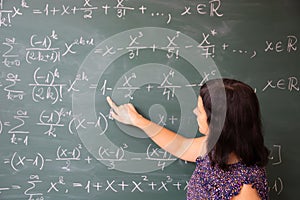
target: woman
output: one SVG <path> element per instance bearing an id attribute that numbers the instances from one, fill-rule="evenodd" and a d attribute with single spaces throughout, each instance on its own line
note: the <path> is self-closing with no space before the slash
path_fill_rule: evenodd
<path id="1" fill-rule="evenodd" d="M 268 161 L 268 151 L 264 144 L 261 125 L 260 112 L 258 100 L 254 91 L 251 87 L 239 81 L 230 79 L 218 79 L 209 81 L 201 87 L 196 109 L 194 109 L 194 113 L 197 117 L 199 131 L 205 135 L 197 138 L 187 138 L 173 132 L 150 121 L 142 116 L 137 112 L 132 104 L 126 104 L 118 106 L 108 97 L 107 100 L 112 109 L 112 117 L 122 123 L 132 125 L 141 129 L 158 145 L 178 158 L 196 163 L 196 168 L 189 182 L 187 194 L 187 200 L 198 199 L 210 199 L 253 200 L 260 199 L 264 200 L 268 199 L 268 189 L 265 168 Z M 225 91 L 226 97 L 222 93 L 221 91 Z M 222 116 L 227 116 L 222 121 Z M 217 103 L 212 104 L 212 100 Z"/>

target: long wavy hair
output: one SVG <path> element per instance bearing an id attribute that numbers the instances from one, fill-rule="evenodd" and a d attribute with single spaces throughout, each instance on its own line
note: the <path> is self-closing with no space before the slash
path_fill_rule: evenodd
<path id="1" fill-rule="evenodd" d="M 207 147 L 211 146 L 208 153 L 210 159 L 213 166 L 217 165 L 224 170 L 228 169 L 228 161 L 230 153 L 235 153 L 242 162 L 248 166 L 254 165 L 263 166 L 267 165 L 269 152 L 264 143 L 260 110 L 258 99 L 253 89 L 248 85 L 240 81 L 229 79 L 215 79 L 207 82 L 200 88 L 200 95 L 203 100 L 203 105 L 208 117 L 207 121 L 210 128 L 207 141 Z M 226 115 L 224 123 L 220 123 L 220 113 L 217 112 L 226 112 Z M 214 104 L 216 112 L 212 115 L 212 99 L 214 99 Z M 225 98 L 220 98 L 221 90 L 225 91 Z M 226 99 L 226 102 L 217 102 L 223 99 Z M 219 135 L 218 139 L 214 139 L 215 135 Z M 221 80 L 223 84 L 219 84 Z M 217 134 L 218 131 L 222 133 Z"/>

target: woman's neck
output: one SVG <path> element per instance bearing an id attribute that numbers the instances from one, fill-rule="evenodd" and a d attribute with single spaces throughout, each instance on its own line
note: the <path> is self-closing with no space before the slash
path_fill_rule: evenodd
<path id="1" fill-rule="evenodd" d="M 229 155 L 227 164 L 234 164 L 240 161 L 240 160 L 236 154 L 234 153 L 230 153 Z"/>

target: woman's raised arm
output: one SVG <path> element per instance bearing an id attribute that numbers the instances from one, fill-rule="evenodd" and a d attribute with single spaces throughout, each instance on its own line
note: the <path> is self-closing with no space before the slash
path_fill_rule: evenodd
<path id="1" fill-rule="evenodd" d="M 159 146 L 173 155 L 183 160 L 194 162 L 198 156 L 204 154 L 204 149 L 205 137 L 191 138 L 187 138 L 180 135 L 170 130 L 152 122 L 144 117 L 138 113 L 133 105 L 129 103 L 118 106 L 114 103 L 110 97 L 107 97 L 107 101 L 111 108 L 112 109 L 111 114 L 112 118 L 122 123 L 140 128 L 142 130 Z"/>

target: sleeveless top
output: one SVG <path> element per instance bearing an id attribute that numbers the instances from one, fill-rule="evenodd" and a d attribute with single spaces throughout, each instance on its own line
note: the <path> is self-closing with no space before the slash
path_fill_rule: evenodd
<path id="1" fill-rule="evenodd" d="M 187 196 L 187 200 L 230 200 L 234 196 L 238 195 L 240 191 L 243 184 L 251 184 L 257 191 L 262 200 L 268 200 L 268 188 L 265 168 L 256 166 L 247 166 L 240 162 L 229 165 L 228 170 L 224 171 L 216 166 L 212 168 L 210 160 L 208 154 L 202 158 L 200 157 L 196 159 L 196 167 L 194 172 L 192 175 L 188 185 Z"/>

